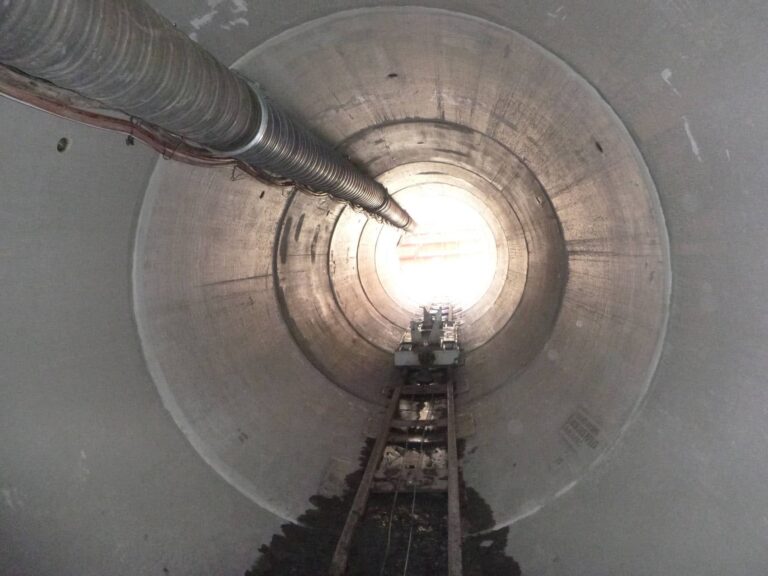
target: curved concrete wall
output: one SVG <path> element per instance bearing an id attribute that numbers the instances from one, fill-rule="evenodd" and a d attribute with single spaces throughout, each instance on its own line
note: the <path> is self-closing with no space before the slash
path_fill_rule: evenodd
<path id="1" fill-rule="evenodd" d="M 474 421 L 464 476 L 488 500 L 500 525 L 511 525 L 509 550 L 528 574 L 758 574 L 767 566 L 768 512 L 765 399 L 767 309 L 760 296 L 766 284 L 762 142 L 768 134 L 760 23 L 766 9 L 745 2 L 692 6 L 680 2 L 556 4 L 440 2 L 441 11 L 414 8 L 341 11 L 364 4 L 283 2 L 266 7 L 240 2 L 163 2 L 152 3 L 221 58 L 255 79 L 394 190 L 425 182 L 456 182 L 498 216 L 509 255 L 506 275 L 474 310 L 461 411 Z M 231 177 L 231 173 L 158 162 L 143 149 L 126 147 L 122 138 L 74 126 L 2 101 L 3 234 L 3 390 L 0 482 L 3 489 L 0 566 L 4 573 L 240 573 L 282 519 L 297 517 L 315 491 L 334 491 L 334 478 L 349 469 L 382 400 L 381 389 L 393 376 L 386 353 L 405 317 L 375 275 L 376 244 L 388 241 L 386 231 L 341 206 Z M 60 134 L 74 143 L 63 155 L 54 150 Z"/>

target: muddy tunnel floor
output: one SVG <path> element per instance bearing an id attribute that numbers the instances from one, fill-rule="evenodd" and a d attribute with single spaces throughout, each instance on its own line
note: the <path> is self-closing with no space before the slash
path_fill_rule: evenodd
<path id="1" fill-rule="evenodd" d="M 447 573 L 447 508 L 446 495 L 417 493 L 414 501 L 413 492 L 402 492 L 395 494 L 372 494 L 365 513 L 354 535 L 349 560 L 347 576 L 399 576 L 406 573 L 412 576 L 439 576 Z M 373 442 L 369 441 L 360 453 L 360 469 L 346 477 L 344 494 L 336 497 L 315 495 L 309 499 L 313 507 L 300 516 L 298 523 L 284 524 L 268 545 L 261 546 L 259 558 L 245 576 L 323 576 L 330 567 L 331 558 L 351 505 Z M 516 561 L 506 554 L 508 528 L 473 536 L 465 536 L 462 547 L 464 576 L 518 576 L 522 573 Z M 491 528 L 495 524 L 490 508 L 474 489 L 465 486 L 462 480 L 462 523 L 465 534 L 473 534 Z"/>

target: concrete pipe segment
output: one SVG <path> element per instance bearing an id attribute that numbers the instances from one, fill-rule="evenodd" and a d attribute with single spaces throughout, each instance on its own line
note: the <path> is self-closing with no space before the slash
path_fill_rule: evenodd
<path id="1" fill-rule="evenodd" d="M 394 378 L 390 354 L 409 316 L 418 282 L 419 238 L 428 238 L 430 217 L 445 221 L 475 248 L 450 256 L 459 263 L 442 286 L 462 286 L 467 355 L 457 403 L 465 437 L 464 480 L 488 502 L 497 527 L 509 527 L 508 551 L 529 575 L 759 575 L 768 571 L 768 358 L 767 163 L 763 160 L 768 129 L 765 29 L 768 11 L 764 3 L 594 0 L 590 2 L 420 2 L 422 6 L 350 1 L 152 0 L 151 5 L 226 65 L 258 83 L 291 114 L 373 177 L 425 228 L 409 237 L 339 203 L 239 177 L 229 169 L 195 168 L 159 158 L 143 146 L 126 146 L 125 137 L 77 125 L 0 98 L 0 324 L 2 328 L 0 402 L 0 574 L 243 574 L 279 526 L 306 511 L 310 495 L 337 491 L 339 478 L 356 467 L 358 454 L 385 401 L 382 391 Z"/>

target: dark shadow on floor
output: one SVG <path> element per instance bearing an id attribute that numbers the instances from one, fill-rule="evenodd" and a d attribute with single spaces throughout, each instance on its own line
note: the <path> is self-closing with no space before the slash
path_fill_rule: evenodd
<path id="1" fill-rule="evenodd" d="M 442 494 L 417 494 L 414 503 L 413 492 L 390 495 L 372 495 L 365 514 L 356 531 L 349 557 L 348 576 L 402 576 L 407 561 L 407 574 L 411 576 L 445 576 L 447 569 L 447 509 L 446 496 Z M 370 440 L 360 453 L 361 469 L 346 477 L 346 490 L 341 497 L 314 496 L 309 500 L 313 506 L 299 518 L 299 524 L 283 524 L 281 534 L 274 535 L 270 544 L 260 547 L 260 557 L 245 576 L 324 576 L 329 568 L 332 555 L 362 475 L 362 471 L 373 444 Z M 463 545 L 464 576 L 521 576 L 521 569 L 513 558 L 506 555 L 508 528 L 466 538 Z M 462 520 L 465 533 L 471 534 L 491 528 L 495 524 L 490 508 L 476 492 L 462 484 Z"/>

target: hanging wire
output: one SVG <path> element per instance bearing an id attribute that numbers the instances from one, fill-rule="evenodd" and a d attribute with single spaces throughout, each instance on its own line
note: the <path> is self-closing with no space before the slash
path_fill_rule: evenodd
<path id="1" fill-rule="evenodd" d="M 391 539 L 394 515 L 399 492 L 399 482 L 394 482 L 395 490 L 388 520 L 387 541 L 383 558 L 380 570 L 380 576 L 384 575 L 391 546 Z M 407 571 L 408 556 L 409 556 L 412 537 L 416 492 L 416 484 L 414 483 L 410 513 L 412 521 L 409 537 L 408 551 L 406 557 L 405 568 Z M 423 462 L 424 452 L 424 445 L 426 438 L 426 425 L 424 425 L 420 442 L 418 468 L 420 469 Z M 406 430 L 406 438 L 404 448 L 403 456 L 401 456 L 401 469 L 405 470 L 406 461 L 410 440 Z M 434 403 L 434 393 L 430 398 L 425 420 L 429 420 Z"/>
<path id="2" fill-rule="evenodd" d="M 395 485 L 395 490 L 388 520 L 387 539 L 386 545 L 379 574 L 383 576 L 386 566 L 391 545 L 391 541 L 393 518 L 396 507 L 399 491 L 397 485 Z"/>
<path id="3" fill-rule="evenodd" d="M 379 575 L 383 576 L 385 570 L 391 546 L 391 541 L 393 520 L 399 493 L 399 483 L 394 481 L 394 491 L 393 500 L 389 515 L 387 533 L 387 540 Z M 406 429 L 404 449 L 400 464 L 401 470 L 405 470 L 406 457 L 410 440 Z"/>
<path id="4" fill-rule="evenodd" d="M 411 520 L 408 542 L 403 570 L 403 576 L 406 576 L 408 567 L 413 537 L 415 522 L 415 511 L 417 488 L 416 482 L 413 486 L 411 508 L 410 514 Z M 424 453 L 424 445 L 426 437 L 426 431 L 427 423 L 423 427 L 420 445 L 419 460 L 418 468 L 421 469 Z M 431 413 L 434 406 L 435 395 L 431 394 L 429 403 L 425 420 L 430 420 Z"/>
<path id="5" fill-rule="evenodd" d="M 399 483 L 394 481 L 394 492 L 392 504 L 389 514 L 387 532 L 387 539 L 379 575 L 383 576 L 385 571 L 388 558 L 391 546 L 391 541 L 393 520 L 399 493 Z M 401 469 L 405 470 L 405 456 L 408 450 L 409 440 L 407 433 L 406 434 L 406 438 L 403 457 L 401 457 Z"/>

